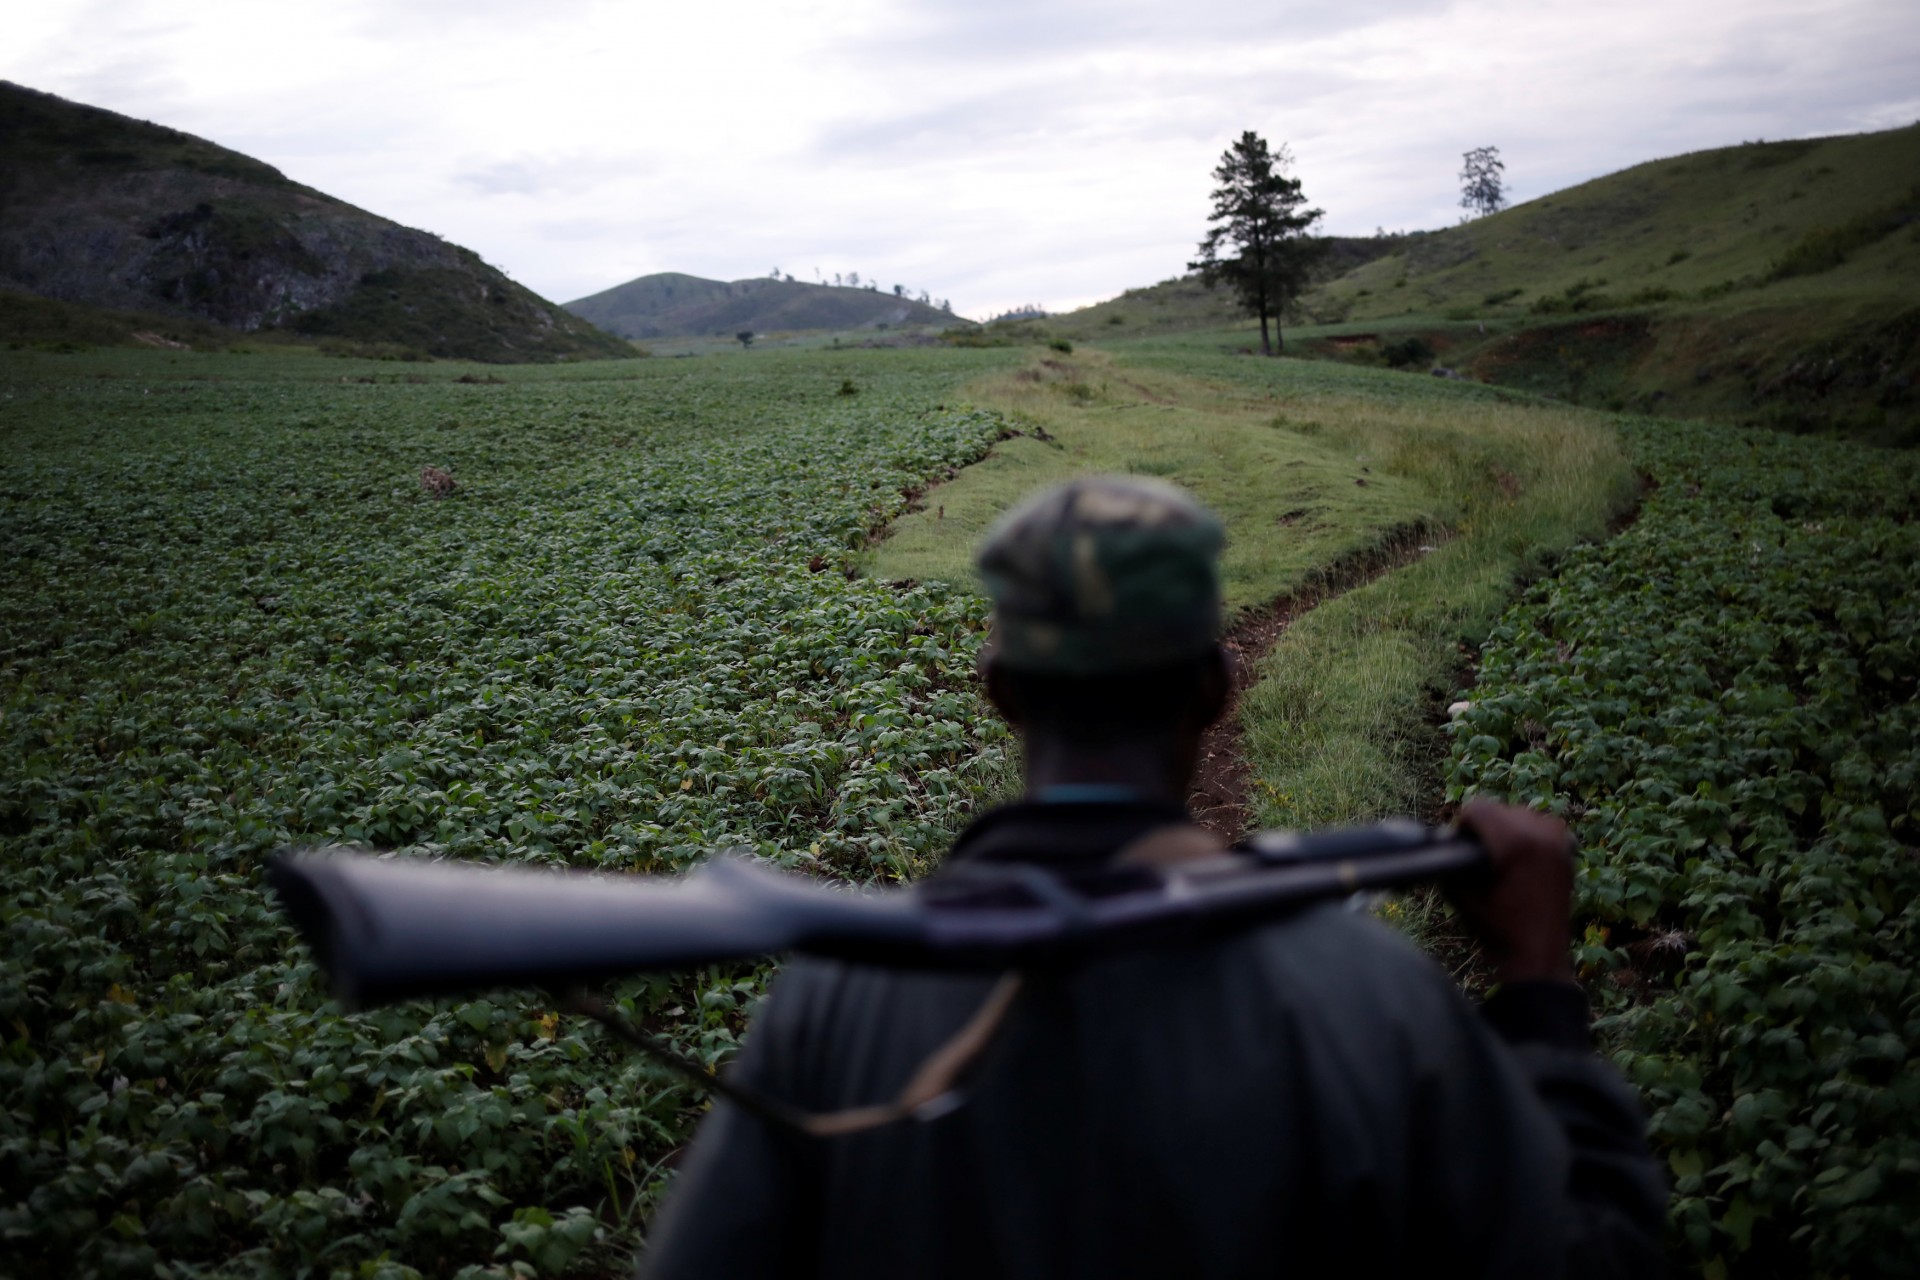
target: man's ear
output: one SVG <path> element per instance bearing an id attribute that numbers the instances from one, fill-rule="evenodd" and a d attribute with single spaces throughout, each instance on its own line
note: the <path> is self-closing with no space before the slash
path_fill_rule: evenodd
<path id="1" fill-rule="evenodd" d="M 1220 719 L 1227 709 L 1232 689 L 1231 657 L 1223 646 L 1216 644 L 1211 652 L 1203 661 L 1196 696 L 1195 710 L 1199 727 L 1204 728 L 1212 725 Z"/>
<path id="2" fill-rule="evenodd" d="M 1022 727 L 1025 714 L 1019 699 L 1015 683 L 995 657 L 988 655 L 981 660 L 980 668 L 985 683 L 988 699 L 1009 725 L 1017 730 Z"/>

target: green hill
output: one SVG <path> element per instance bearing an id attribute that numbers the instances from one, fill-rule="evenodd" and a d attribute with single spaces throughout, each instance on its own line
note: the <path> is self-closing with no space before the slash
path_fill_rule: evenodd
<path id="1" fill-rule="evenodd" d="M 770 277 L 724 282 L 678 273 L 656 273 L 565 304 L 566 309 L 608 331 L 633 340 L 758 333 L 922 327 L 947 328 L 964 322 L 951 313 L 909 298 L 873 289 L 819 285 Z"/>
<path id="2" fill-rule="evenodd" d="M 1289 352 L 1416 369 L 1438 364 L 1462 375 L 1588 404 L 1727 418 L 1890 442 L 1920 440 L 1920 125 L 1880 133 L 1735 146 L 1653 161 L 1445 230 L 1335 244 L 1373 246 L 1374 256 L 1328 273 L 1300 301 L 1288 332 Z M 1185 276 L 1050 320 L 1053 332 L 1094 341 L 1220 330 L 1223 349 L 1245 349 L 1249 322 L 1221 295 Z"/>
<path id="3" fill-rule="evenodd" d="M 1751 143 L 1652 161 L 1448 230 L 1408 237 L 1400 249 L 1322 286 L 1304 304 L 1321 319 L 1369 320 L 1411 313 L 1551 314 L 1673 302 L 1711 303 L 1724 313 L 1787 301 L 1797 305 L 1824 300 L 1901 302 L 1920 278 L 1920 148 L 1920 125 L 1882 133 L 1774 143 Z"/>
<path id="4" fill-rule="evenodd" d="M 1456 228 L 1409 239 L 1404 248 L 1326 285 L 1303 300 L 1303 310 L 1323 321 L 1415 324 L 1421 316 L 1456 322 L 1434 345 L 1465 338 L 1444 360 L 1467 375 L 1587 403 L 1741 419 L 1779 427 L 1906 444 L 1920 437 L 1920 125 L 1880 133 L 1728 147 L 1643 164 Z M 1472 320 L 1471 338 L 1456 326 Z"/>
<path id="5" fill-rule="evenodd" d="M 0 81 L 0 289 L 72 304 L 256 332 L 280 330 L 443 356 L 500 361 L 631 355 L 631 348 L 516 284 L 467 249 L 373 215 L 298 184 L 259 161 L 180 132 Z"/>

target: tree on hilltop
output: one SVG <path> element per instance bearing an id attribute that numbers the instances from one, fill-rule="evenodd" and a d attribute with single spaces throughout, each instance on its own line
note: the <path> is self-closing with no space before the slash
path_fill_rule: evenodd
<path id="1" fill-rule="evenodd" d="M 1463 153 L 1463 167 L 1459 176 L 1462 184 L 1461 206 L 1469 211 L 1469 216 L 1483 216 L 1497 212 L 1507 204 L 1504 186 L 1504 166 L 1497 147 L 1486 146 Z"/>
<path id="2" fill-rule="evenodd" d="M 1324 215 L 1320 209 L 1302 209 L 1306 202 L 1299 179 L 1286 176 L 1292 158 L 1284 144 L 1276 151 L 1250 129 L 1227 149 L 1212 174 L 1219 184 L 1213 192 L 1212 228 L 1199 244 L 1199 259 L 1188 264 L 1211 290 L 1224 282 L 1232 288 L 1242 308 L 1260 318 L 1263 353 L 1273 355 L 1284 344 L 1279 323 L 1288 304 L 1305 287 L 1308 271 L 1321 246 L 1305 233 Z M 1269 318 L 1275 323 L 1269 337 Z"/>

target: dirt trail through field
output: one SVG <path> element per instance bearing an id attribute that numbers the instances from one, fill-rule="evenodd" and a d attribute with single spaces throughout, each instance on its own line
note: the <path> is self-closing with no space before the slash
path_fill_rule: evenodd
<path id="1" fill-rule="evenodd" d="M 1251 778 L 1244 751 L 1238 703 L 1255 681 L 1261 664 L 1293 621 L 1318 606 L 1412 563 L 1452 536 L 1447 529 L 1416 523 L 1393 530 L 1378 546 L 1337 559 L 1322 571 L 1319 580 L 1244 615 L 1222 641 L 1228 655 L 1231 690 L 1227 710 L 1203 737 L 1195 779 L 1188 796 L 1188 807 L 1197 823 L 1229 840 L 1237 840 L 1250 829 L 1254 818 L 1248 794 Z"/>

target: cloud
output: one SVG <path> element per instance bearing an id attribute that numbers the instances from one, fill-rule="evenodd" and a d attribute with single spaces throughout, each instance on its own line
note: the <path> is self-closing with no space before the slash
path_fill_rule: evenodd
<path id="1" fill-rule="evenodd" d="M 937 0 L 890 7 L 885 19 L 850 47 L 862 64 L 961 67 L 960 75 L 990 76 L 1014 69 L 1058 70 L 1067 61 L 1146 50 L 1157 56 L 1206 53 L 1224 70 L 1253 45 L 1320 40 L 1417 14 L 1443 14 L 1455 8 L 1455 0 L 1382 0 L 1378 3 L 1338 5 L 1306 0 L 1250 5 L 1238 0 L 1191 0 L 1176 10 L 1154 0 L 1057 0 L 1042 6 L 1026 0 Z"/>
<path id="2" fill-rule="evenodd" d="M 655 269 L 737 279 L 781 266 L 806 279 L 814 266 L 923 287 L 977 314 L 1032 300 L 1062 307 L 1179 272 L 1204 227 L 1211 170 L 1228 141 L 1247 128 L 1292 148 L 1309 200 L 1327 210 L 1327 230 L 1354 234 L 1452 223 L 1461 151 L 1497 144 L 1518 200 L 1654 158 L 1716 145 L 1899 125 L 1915 118 L 1920 12 L 1901 0 L 1723 0 L 1393 0 L 1371 5 L 1197 1 L 1177 9 L 1149 0 L 738 0 L 726 6 L 639 6 L 617 0 L 433 0 L 398 6 L 363 0 L 264 8 L 249 0 L 101 0 L 21 8 L 0 51 L 0 76 L 208 136 L 366 209 L 467 245 L 548 297 L 574 298 Z"/>
<path id="3" fill-rule="evenodd" d="M 458 170 L 448 175 L 452 184 L 482 196 L 516 196 L 561 197 L 592 191 L 610 181 L 628 179 L 645 167 L 630 158 L 540 155 L 475 162 L 475 167 Z"/>
<path id="4" fill-rule="evenodd" d="M 835 165 L 940 163 L 956 155 L 1073 147 L 1091 143 L 1131 149 L 1167 141 L 1224 147 L 1238 131 L 1224 128 L 1220 101 L 1254 101 L 1273 92 L 1277 73 L 1261 68 L 1225 73 L 1203 66 L 1178 65 L 1136 69 L 1088 67 L 1028 84 L 970 93 L 884 116 L 861 113 L 825 124 L 813 142 L 814 155 Z M 1302 110 L 1325 96 L 1359 88 L 1361 82 L 1335 69 L 1302 69 L 1283 72 L 1289 101 Z M 1050 157 L 1058 165 L 1063 153 Z"/>

